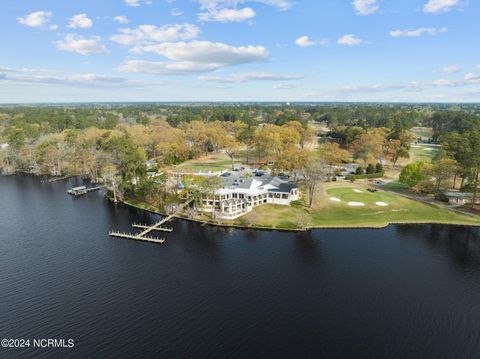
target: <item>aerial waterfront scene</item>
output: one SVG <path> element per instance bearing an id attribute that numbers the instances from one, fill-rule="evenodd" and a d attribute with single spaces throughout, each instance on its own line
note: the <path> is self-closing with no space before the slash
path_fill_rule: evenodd
<path id="1" fill-rule="evenodd" d="M 474 45 L 480 31 L 478 24 L 479 2 L 456 0 L 384 0 L 308 1 L 274 0 L 124 0 L 65 2 L 54 0 L 7 0 L 0 4 L 1 55 L 0 70 L 0 358 L 479 358 L 480 344 L 480 50 Z"/>

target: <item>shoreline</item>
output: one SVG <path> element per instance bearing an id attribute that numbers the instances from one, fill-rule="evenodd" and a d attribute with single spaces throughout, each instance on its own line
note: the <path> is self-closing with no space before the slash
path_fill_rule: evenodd
<path id="1" fill-rule="evenodd" d="M 480 228 L 480 223 L 465 223 L 442 221 L 394 221 L 377 225 L 341 225 L 310 226 L 303 228 L 291 228 L 271 226 L 252 225 L 248 226 L 239 224 L 227 223 L 219 223 L 207 220 L 191 218 L 181 215 L 174 215 L 174 218 L 209 226 L 247 230 L 277 231 L 286 232 L 296 232 L 298 233 L 307 232 L 311 230 L 332 229 L 360 229 L 384 229 L 394 225 L 445 225 L 461 227 L 467 227 Z M 146 211 L 150 213 L 165 216 L 166 214 L 156 210 L 149 209 L 125 200 L 119 200 L 118 203 L 137 209 Z M 40 178 L 41 176 L 29 173 L 15 173 L 11 174 L 0 174 L 2 176 L 6 176 L 25 175 Z M 470 213 L 464 213 L 457 210 L 452 210 L 454 212 L 475 217 L 475 215 Z M 109 202 L 114 202 L 109 198 L 105 192 L 105 197 Z M 394 192 L 392 193 L 407 198 L 409 197 L 407 196 Z M 428 202 L 429 205 L 433 205 L 442 208 L 439 206 Z"/>
<path id="2" fill-rule="evenodd" d="M 445 225 L 461 227 L 469 227 L 480 228 L 480 224 L 472 224 L 451 222 L 433 221 L 397 221 L 377 226 L 370 225 L 364 226 L 343 225 L 333 226 L 312 226 L 304 228 L 289 228 L 279 227 L 257 226 L 253 225 L 249 226 L 225 223 L 216 223 L 204 220 L 194 219 L 179 215 L 175 215 L 174 218 L 216 227 L 230 228 L 248 230 L 282 231 L 283 232 L 296 232 L 298 233 L 307 232 L 311 230 L 345 229 L 345 230 L 352 229 L 384 229 L 396 225 Z M 143 208 L 127 201 L 121 201 L 117 202 L 133 208 L 146 211 L 150 213 L 165 216 L 167 214 L 149 209 Z"/>

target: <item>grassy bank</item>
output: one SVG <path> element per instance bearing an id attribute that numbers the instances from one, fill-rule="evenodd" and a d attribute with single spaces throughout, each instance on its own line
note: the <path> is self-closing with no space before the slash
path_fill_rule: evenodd
<path id="1" fill-rule="evenodd" d="M 312 210 L 300 204 L 292 206 L 264 205 L 256 208 L 251 212 L 233 221 L 223 221 L 213 220 L 206 215 L 191 220 L 216 225 L 265 229 L 303 230 L 307 228 L 382 228 L 392 224 L 437 224 L 470 225 L 480 226 L 480 217 L 461 214 L 448 209 L 415 201 L 393 193 L 380 191 L 374 193 L 368 192 L 366 184 L 331 183 L 315 199 Z M 157 208 L 134 201 L 127 201 L 126 204 L 157 213 L 162 213 Z M 180 213 L 179 218 L 188 219 Z"/>
<path id="2" fill-rule="evenodd" d="M 314 208 L 310 209 L 303 207 L 291 207 L 267 205 L 256 208 L 250 213 L 240 218 L 235 222 L 246 224 L 250 226 L 297 228 L 381 228 L 393 224 L 437 223 L 442 224 L 469 225 L 480 225 L 480 217 L 465 215 L 440 207 L 419 202 L 391 193 L 380 191 L 373 193 L 368 192 L 365 185 L 351 185 L 343 183 L 325 189 L 324 193 L 315 199 Z"/>

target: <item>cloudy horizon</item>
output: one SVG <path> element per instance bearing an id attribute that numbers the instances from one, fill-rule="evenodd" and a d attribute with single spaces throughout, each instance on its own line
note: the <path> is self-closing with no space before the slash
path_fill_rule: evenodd
<path id="1" fill-rule="evenodd" d="M 77 102 L 171 102 L 176 101 L 237 102 L 480 102 L 480 51 L 475 44 L 480 4 L 464 0 L 362 0 L 331 2 L 321 1 L 261 0 L 114 0 L 101 4 L 92 0 L 76 3 L 62 4 L 53 0 L 6 0 L 0 6 L 3 53 L 0 60 L 0 103 Z"/>

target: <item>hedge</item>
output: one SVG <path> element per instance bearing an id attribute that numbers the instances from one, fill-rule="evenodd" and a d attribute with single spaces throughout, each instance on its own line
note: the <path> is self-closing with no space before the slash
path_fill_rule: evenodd
<path id="1" fill-rule="evenodd" d="M 348 175 L 344 178 L 347 180 L 368 179 L 382 178 L 384 176 L 384 172 L 380 172 L 378 173 L 367 174 L 357 175 Z"/>

